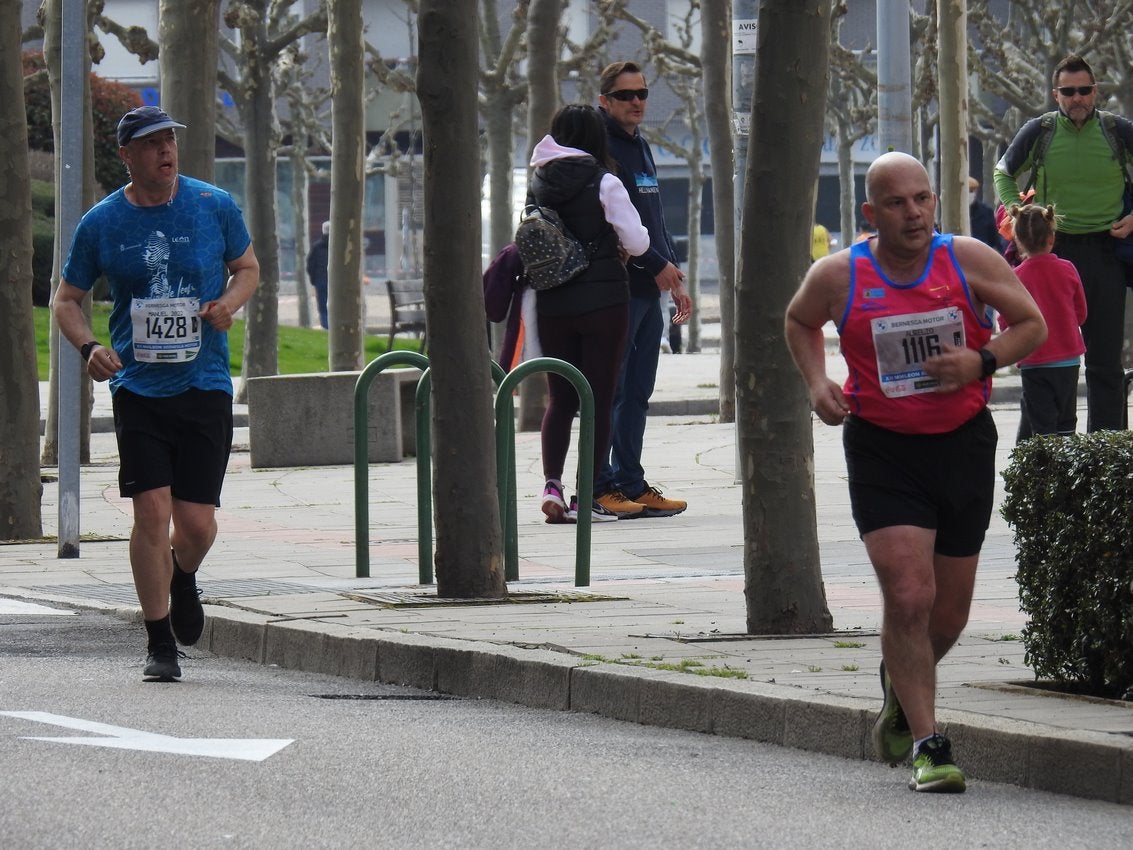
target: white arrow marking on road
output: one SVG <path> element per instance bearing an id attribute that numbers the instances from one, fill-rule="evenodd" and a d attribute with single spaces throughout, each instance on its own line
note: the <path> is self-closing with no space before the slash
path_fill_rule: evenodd
<path id="1" fill-rule="evenodd" d="M 47 606 L 6 598 L 0 598 L 0 615 L 73 615 L 78 613 L 73 610 L 52 608 Z"/>
<path id="2" fill-rule="evenodd" d="M 253 761 L 263 761 L 293 742 L 293 739 L 265 739 L 181 738 L 150 733 L 138 730 L 42 712 L 0 712 L 1 715 L 109 736 L 94 738 L 70 737 L 25 737 L 24 739 L 80 745 Z"/>

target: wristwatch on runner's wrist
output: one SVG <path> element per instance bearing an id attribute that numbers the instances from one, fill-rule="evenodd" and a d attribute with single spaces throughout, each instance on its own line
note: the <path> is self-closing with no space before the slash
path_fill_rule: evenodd
<path id="1" fill-rule="evenodd" d="M 982 348 L 978 350 L 982 360 L 981 379 L 989 378 L 998 368 L 998 364 L 995 355 L 986 348 Z"/>

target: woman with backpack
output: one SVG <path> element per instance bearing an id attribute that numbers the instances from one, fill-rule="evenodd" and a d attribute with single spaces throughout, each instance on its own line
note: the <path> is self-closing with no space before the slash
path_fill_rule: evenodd
<path id="1" fill-rule="evenodd" d="M 593 464 L 596 479 L 610 446 L 612 407 L 627 336 L 629 292 L 625 258 L 643 253 L 649 248 L 649 236 L 621 181 L 612 172 L 614 165 L 609 155 L 605 124 L 595 107 L 575 103 L 561 108 L 552 119 L 551 132 L 535 145 L 530 163 L 534 169 L 527 201 L 556 211 L 564 226 L 585 246 L 590 263 L 579 273 L 561 285 L 536 292 L 537 331 L 542 355 L 564 360 L 579 369 L 589 382 L 594 398 L 594 457 L 578 459 Z M 573 421 L 579 408 L 579 398 L 571 382 L 557 374 L 548 375 L 549 401 L 541 426 L 543 469 L 546 482 L 541 505 L 548 523 L 572 522 L 577 518 L 577 497 L 566 503 L 562 481 Z M 619 517 L 593 502 L 592 521 L 612 521 Z"/>

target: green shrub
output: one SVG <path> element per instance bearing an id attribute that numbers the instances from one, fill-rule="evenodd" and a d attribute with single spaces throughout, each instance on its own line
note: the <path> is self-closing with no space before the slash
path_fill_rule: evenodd
<path id="1" fill-rule="evenodd" d="M 32 207 L 33 211 L 32 228 L 33 251 L 32 272 L 32 285 L 33 305 L 38 306 L 47 306 L 50 296 L 51 277 L 53 262 L 54 240 L 54 218 L 55 196 L 53 184 L 33 179 L 32 184 Z"/>
<path id="2" fill-rule="evenodd" d="M 118 154 L 116 135 L 117 122 L 124 113 L 143 104 L 139 94 L 124 84 L 102 78 L 92 72 L 90 76 L 94 149 L 95 178 L 105 193 L 112 192 L 127 182 L 127 174 Z M 31 78 L 25 81 L 24 91 L 28 133 L 28 145 L 31 150 L 54 151 L 54 138 L 52 126 L 50 88 L 43 53 L 25 52 L 23 56 L 24 77 Z"/>
<path id="3" fill-rule="evenodd" d="M 1030 619 L 1022 633 L 1026 660 L 1039 678 L 1055 680 L 1096 696 L 1133 698 L 1133 432 L 1111 431 L 1065 437 L 1038 437 L 1016 446 L 1004 475 L 1007 494 L 1001 512 L 1015 532 L 1020 606 Z"/>

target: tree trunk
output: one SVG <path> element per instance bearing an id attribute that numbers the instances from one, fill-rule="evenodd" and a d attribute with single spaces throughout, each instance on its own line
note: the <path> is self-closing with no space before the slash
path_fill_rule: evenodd
<path id="1" fill-rule="evenodd" d="M 247 378 L 273 375 L 278 373 L 278 330 L 279 242 L 276 215 L 276 154 L 279 142 L 275 132 L 274 89 L 270 57 L 265 55 L 268 37 L 263 19 L 240 28 L 244 43 L 242 74 L 246 95 L 238 103 L 244 127 L 245 177 L 245 213 L 260 267 L 260 284 L 245 306 L 246 320 L 242 372 L 237 394 L 237 401 L 245 401 Z"/>
<path id="2" fill-rule="evenodd" d="M 531 152 L 537 142 L 548 132 L 552 118 L 559 105 L 559 90 L 555 61 L 533 61 L 528 63 L 527 154 Z M 559 27 L 565 0 L 531 0 L 528 12 L 527 29 L 528 56 L 557 57 L 559 49 Z M 519 431 L 534 431 L 540 429 L 546 404 L 547 382 L 545 374 L 540 373 L 526 378 L 520 387 L 520 403 L 517 427 Z"/>
<path id="3" fill-rule="evenodd" d="M 5 399 L 0 411 L 0 540 L 36 539 L 42 535 L 41 497 L 42 493 L 39 458 L 39 394 L 32 303 L 32 282 L 31 183 L 29 173 L 27 128 L 24 100 L 19 0 L 0 0 L 0 398 Z"/>
<path id="4" fill-rule="evenodd" d="M 966 0 L 938 0 L 938 69 L 940 132 L 940 174 L 938 190 L 941 201 L 941 227 L 944 232 L 970 235 L 968 191 L 968 124 L 967 25 Z"/>
<path id="5" fill-rule="evenodd" d="M 849 136 L 845 125 L 839 122 L 837 150 L 840 192 L 839 205 L 840 228 L 842 233 L 842 247 L 848 246 L 858 233 L 856 203 L 856 191 L 852 153 L 853 140 Z"/>
<path id="6" fill-rule="evenodd" d="M 749 634 L 821 633 L 833 627 L 822 583 L 817 537 L 813 461 L 813 434 L 808 395 L 793 366 L 783 335 L 785 309 L 809 263 L 812 192 L 818 173 L 827 86 L 830 3 L 826 0 L 764 0 L 759 11 L 755 87 L 751 117 L 751 142 L 745 186 L 741 261 L 737 284 L 737 422 L 743 493 L 745 590 Z"/>
<path id="7" fill-rule="evenodd" d="M 185 174 L 211 183 L 215 182 L 215 140 L 218 52 L 218 16 L 220 0 L 160 0 L 159 23 L 161 107 L 178 121 L 187 125 L 186 129 L 178 131 L 179 170 Z"/>
<path id="8" fill-rule="evenodd" d="M 361 0 L 328 0 L 328 41 L 330 48 L 332 107 L 331 222 L 329 240 L 328 284 L 329 368 L 333 371 L 349 371 L 363 368 L 364 341 L 362 330 L 362 258 L 365 138 L 364 133 L 364 48 Z"/>
<path id="9" fill-rule="evenodd" d="M 734 422 L 736 413 L 734 324 L 735 320 L 735 224 L 734 211 L 735 197 L 732 177 L 734 170 L 734 148 L 730 113 L 731 95 L 731 53 L 725 46 L 731 43 L 729 0 L 702 0 L 701 20 L 703 89 L 713 184 L 713 205 L 715 225 L 715 241 L 719 272 L 720 331 L 719 404 L 720 422 Z"/>
<path id="10" fill-rule="evenodd" d="M 308 296 L 308 279 L 306 275 L 306 258 L 310 247 L 308 210 L 309 204 L 309 180 L 306 161 L 305 141 L 293 135 L 292 149 L 289 157 L 292 184 L 291 197 L 293 212 L 294 245 L 293 258 L 295 269 L 295 284 L 298 312 L 298 326 L 304 328 L 309 328 L 311 324 L 310 309 L 310 300 Z"/>
<path id="11" fill-rule="evenodd" d="M 702 139 L 698 122 L 695 98 L 690 94 L 685 108 L 691 122 L 688 163 L 689 172 L 688 223 L 688 253 L 686 265 L 686 287 L 694 305 L 687 327 L 687 352 L 696 353 L 701 350 L 700 339 L 700 294 L 699 261 L 704 182 L 703 169 Z"/>
<path id="12" fill-rule="evenodd" d="M 419 62 L 417 92 L 422 111 L 425 179 L 424 272 L 426 311 L 430 328 L 430 364 L 432 380 L 432 429 L 434 468 L 434 515 L 437 534 L 435 562 L 439 596 L 447 598 L 498 598 L 506 596 L 500 516 L 497 503 L 493 417 L 493 391 L 486 334 L 472 329 L 483 328 L 484 304 L 480 268 L 480 167 L 478 139 L 478 55 L 476 39 L 476 0 L 422 0 L 419 9 Z"/>

